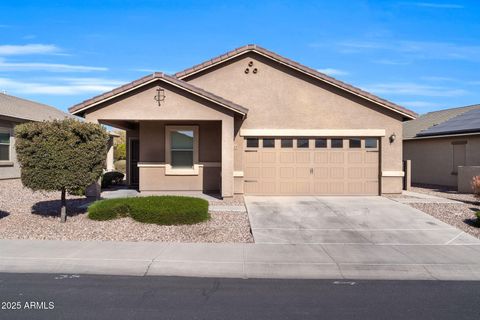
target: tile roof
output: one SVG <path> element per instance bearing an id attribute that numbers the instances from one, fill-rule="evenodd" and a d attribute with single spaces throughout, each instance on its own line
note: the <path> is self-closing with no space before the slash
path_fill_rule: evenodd
<path id="1" fill-rule="evenodd" d="M 58 119 L 71 118 L 72 116 L 60 110 L 50 106 L 32 101 L 17 97 L 2 93 L 0 93 L 0 116 L 5 116 L 25 120 L 38 121 Z"/>
<path id="2" fill-rule="evenodd" d="M 173 75 L 180 79 L 185 79 L 201 71 L 235 57 L 248 52 L 256 52 L 271 59 L 279 62 L 292 68 L 319 79 L 344 90 L 348 91 L 382 106 L 397 112 L 408 118 L 412 119 L 416 118 L 417 114 L 410 110 L 391 102 L 376 96 L 370 93 L 336 79 L 299 63 L 286 58 L 266 49 L 254 44 L 250 44 L 233 50 L 207 61 L 177 73 Z"/>
<path id="3" fill-rule="evenodd" d="M 228 108 L 243 115 L 247 115 L 248 109 L 216 95 L 195 86 L 189 83 L 163 73 L 157 72 L 126 84 L 115 89 L 82 102 L 69 108 L 69 112 L 73 114 L 80 114 L 85 110 L 99 103 L 137 88 L 157 80 L 164 81 L 188 91 L 192 92 L 197 95 L 212 101 L 220 105 Z"/>
<path id="4" fill-rule="evenodd" d="M 422 131 L 432 127 L 437 126 L 457 116 L 473 110 L 480 110 L 480 104 L 474 105 L 463 107 L 449 109 L 432 112 L 419 116 L 417 119 L 408 121 L 403 123 L 403 138 L 408 139 L 416 137 Z"/>

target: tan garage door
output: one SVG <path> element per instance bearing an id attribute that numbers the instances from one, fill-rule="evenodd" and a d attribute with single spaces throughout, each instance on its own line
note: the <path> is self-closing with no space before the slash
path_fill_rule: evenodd
<path id="1" fill-rule="evenodd" d="M 245 194 L 250 195 L 379 195 L 379 138 L 246 138 L 245 143 L 244 172 Z"/>

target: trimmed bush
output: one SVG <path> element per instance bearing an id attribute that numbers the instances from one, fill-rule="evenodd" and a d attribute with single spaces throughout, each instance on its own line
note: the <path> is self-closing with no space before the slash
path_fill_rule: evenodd
<path id="1" fill-rule="evenodd" d="M 110 186 L 115 185 L 121 184 L 125 175 L 121 172 L 117 171 L 110 171 L 103 174 L 101 184 L 102 188 L 105 188 Z"/>
<path id="2" fill-rule="evenodd" d="M 101 200 L 94 203 L 88 208 L 88 217 L 93 220 L 109 220 L 129 216 L 139 222 L 163 225 L 189 225 L 208 220 L 210 216 L 208 212 L 208 201 L 199 198 L 176 196 L 151 196 L 147 197 L 124 198 Z"/>

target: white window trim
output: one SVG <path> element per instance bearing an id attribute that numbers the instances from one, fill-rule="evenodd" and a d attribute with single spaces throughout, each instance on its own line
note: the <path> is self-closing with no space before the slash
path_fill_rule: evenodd
<path id="1" fill-rule="evenodd" d="M 0 163 L 3 164 L 8 164 L 12 162 L 12 151 L 13 145 L 12 140 L 13 136 L 13 132 L 12 128 L 4 127 L 0 127 L 0 133 L 8 133 L 9 135 L 9 145 L 8 160 L 0 160 Z"/>
<path id="2" fill-rule="evenodd" d="M 199 126 L 166 126 L 165 129 L 165 175 L 199 175 L 200 170 L 199 169 Z M 193 168 L 186 168 L 176 169 L 171 166 L 171 132 L 178 130 L 192 130 L 194 133 L 193 158 Z"/>

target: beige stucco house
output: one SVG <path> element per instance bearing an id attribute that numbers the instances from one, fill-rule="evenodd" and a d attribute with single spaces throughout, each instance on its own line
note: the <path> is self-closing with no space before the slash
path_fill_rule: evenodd
<path id="1" fill-rule="evenodd" d="M 62 119 L 72 116 L 55 108 L 47 105 L 9 95 L 4 93 L 0 93 L 0 179 L 11 179 L 20 178 L 20 167 L 16 157 L 15 146 L 14 127 L 19 124 L 30 121 L 41 121 L 57 119 Z"/>
<path id="2" fill-rule="evenodd" d="M 413 120 L 404 123 L 404 160 L 411 160 L 411 177 L 412 183 L 444 186 L 456 188 L 461 192 L 472 192 L 471 181 L 474 175 L 480 175 L 480 105 L 449 109 L 428 113 Z"/>
<path id="3" fill-rule="evenodd" d="M 402 122 L 415 118 L 416 114 L 406 109 L 255 45 L 247 45 L 171 76 L 161 73 L 155 73 L 83 102 L 69 109 L 72 114 L 84 117 L 88 121 L 97 122 L 127 130 L 127 175 L 129 184 L 138 186 L 140 192 L 171 191 L 187 191 L 220 192 L 224 198 L 236 194 L 259 195 L 376 195 L 384 193 L 400 193 L 402 189 Z"/>

